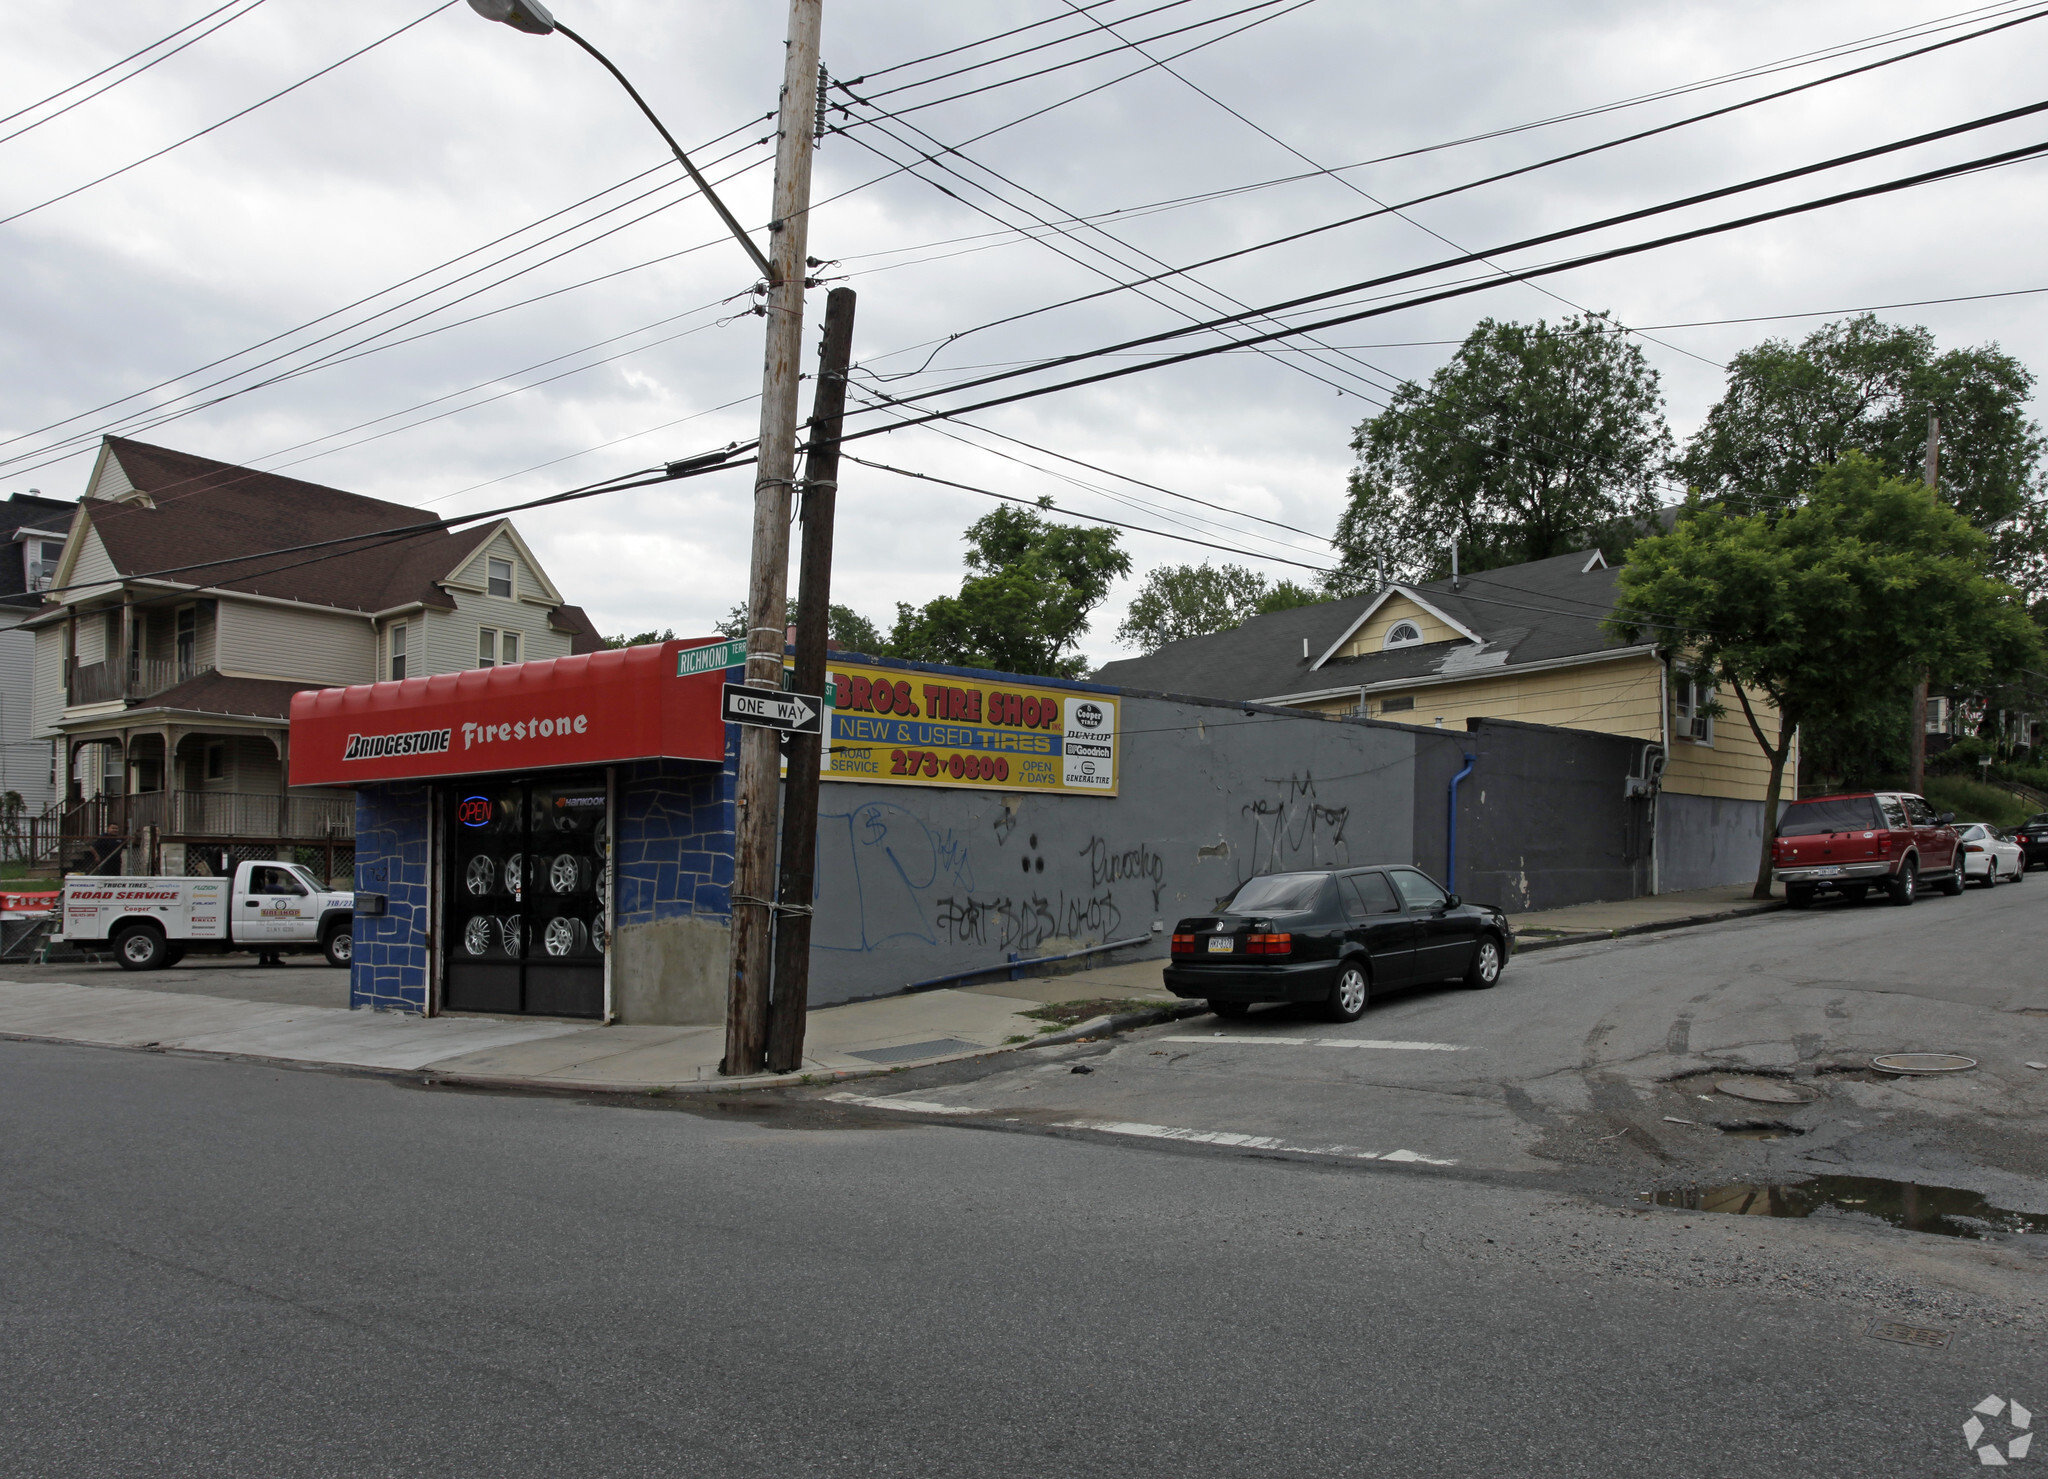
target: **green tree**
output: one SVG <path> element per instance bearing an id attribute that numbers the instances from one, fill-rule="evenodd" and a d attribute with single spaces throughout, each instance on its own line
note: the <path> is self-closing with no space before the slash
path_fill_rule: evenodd
<path id="1" fill-rule="evenodd" d="M 1658 374 L 1605 314 L 1531 325 L 1483 320 L 1426 386 L 1405 382 L 1384 411 L 1360 424 L 1351 443 L 1358 459 L 1335 537 L 1342 561 L 1331 588 L 1350 591 L 1376 585 L 1380 577 L 1425 580 L 1447 574 L 1453 540 L 1463 568 L 1474 571 L 1540 559 L 1599 544 L 1623 544 L 1658 507 L 1655 486 L 1671 451 Z"/>
<path id="2" fill-rule="evenodd" d="M 2037 597 L 2044 592 L 2044 549 L 2048 549 L 2048 498 L 2042 479 L 2043 432 L 2026 411 L 2037 380 L 2025 366 L 1993 345 L 1938 352 L 1933 335 L 1924 328 L 1886 324 L 1868 313 L 1821 327 L 1801 341 L 1771 340 L 1734 356 L 1724 393 L 1673 468 L 1704 495 L 1740 511 L 1795 502 L 1812 483 L 1816 467 L 1831 465 L 1852 450 L 1872 458 L 1891 476 L 1917 476 L 1923 467 L 1930 410 L 1941 417 L 1939 484 L 1942 497 L 1991 540 L 1991 571 Z"/>
<path id="3" fill-rule="evenodd" d="M 652 630 L 632 635 L 620 634 L 603 637 L 603 646 L 607 649 L 618 649 L 631 646 L 652 644 L 674 639 L 675 635 L 674 630 L 665 628 L 659 631 Z"/>
<path id="4" fill-rule="evenodd" d="M 1789 751 L 1801 726 L 1850 722 L 1895 691 L 1905 675 L 1927 668 L 1939 684 L 1965 684 L 2037 661 L 2038 638 L 2015 589 L 1984 574 L 1990 551 L 1985 537 L 1917 480 L 1888 477 L 1876 461 L 1848 450 L 1787 510 L 1746 514 L 1691 499 L 1670 533 L 1643 539 L 1631 548 L 1619 577 L 1617 606 L 1609 628 L 1624 641 L 1654 640 L 1691 670 L 1712 674 L 1732 689 L 1744 719 L 1770 763 L 1764 815 L 1776 818 Z M 1781 717 L 1775 744 L 1757 719 L 1751 692 L 1766 695 Z M 1768 827 L 1754 891 L 1767 898 L 1772 882 Z"/>
<path id="5" fill-rule="evenodd" d="M 890 654 L 907 659 L 1053 676 L 1078 676 L 1088 664 L 1074 649 L 1114 579 L 1129 574 L 1131 559 L 1117 547 L 1117 531 L 1054 523 L 1029 508 L 1001 507 L 979 519 L 966 530 L 968 572 L 957 596 L 941 597 L 920 608 L 900 603 L 888 643 Z"/>
<path id="6" fill-rule="evenodd" d="M 835 603 L 828 605 L 827 636 L 832 643 L 865 655 L 886 655 L 886 644 L 875 624 L 848 606 Z M 745 635 L 747 620 L 744 604 L 731 608 L 726 617 L 717 623 L 715 629 L 730 640 L 738 640 Z M 799 599 L 790 598 L 786 608 L 786 621 L 791 628 L 798 622 L 801 605 Z"/>
<path id="7" fill-rule="evenodd" d="M 1322 603 L 1331 599 L 1329 593 L 1300 585 L 1290 580 L 1283 579 L 1274 583 L 1256 603 L 1255 614 L 1262 615 Z"/>
<path id="8" fill-rule="evenodd" d="M 1199 565 L 1162 566 L 1150 571 L 1116 633 L 1116 640 L 1152 652 L 1172 642 L 1231 629 L 1259 613 L 1259 602 L 1272 593 L 1265 577 L 1243 566 L 1227 565 L 1218 568 L 1205 561 Z"/>

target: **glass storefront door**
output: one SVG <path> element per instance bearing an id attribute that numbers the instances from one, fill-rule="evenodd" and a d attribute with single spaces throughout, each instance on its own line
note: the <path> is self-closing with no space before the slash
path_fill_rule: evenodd
<path id="1" fill-rule="evenodd" d="M 604 775 L 583 772 L 528 780 L 498 780 L 452 788 L 447 794 L 446 1008 L 450 1010 L 597 1018 L 603 1014 L 603 959 L 609 943 L 608 855 L 609 833 Z"/>

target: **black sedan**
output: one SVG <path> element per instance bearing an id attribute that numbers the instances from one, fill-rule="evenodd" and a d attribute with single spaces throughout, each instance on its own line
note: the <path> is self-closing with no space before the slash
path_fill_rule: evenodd
<path id="1" fill-rule="evenodd" d="M 2023 852 L 2023 869 L 2030 869 L 2044 861 L 2048 861 L 2048 812 L 2036 815 L 2013 833 L 2013 840 L 2021 845 Z"/>
<path id="2" fill-rule="evenodd" d="M 1164 984 L 1179 997 L 1204 999 L 1218 1016 L 1237 1017 L 1261 1002 L 1320 1002 L 1330 1020 L 1349 1022 L 1361 1016 L 1374 990 L 1460 978 L 1473 987 L 1494 986 L 1512 948 L 1512 930 L 1500 910 L 1466 903 L 1411 866 L 1389 867 L 1270 874 L 1244 882 L 1216 914 L 1183 919 L 1175 927 Z"/>

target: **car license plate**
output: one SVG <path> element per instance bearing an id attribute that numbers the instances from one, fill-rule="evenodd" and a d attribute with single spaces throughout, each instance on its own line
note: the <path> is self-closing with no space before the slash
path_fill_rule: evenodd
<path id="1" fill-rule="evenodd" d="M 1814 876 L 1835 876 L 1840 874 L 1841 868 L 1837 865 L 1817 866 L 1811 870 Z"/>
<path id="2" fill-rule="evenodd" d="M 1211 937 L 1207 943 L 1207 948 L 1210 953 L 1231 953 L 1234 948 L 1234 939 L 1229 937 Z"/>

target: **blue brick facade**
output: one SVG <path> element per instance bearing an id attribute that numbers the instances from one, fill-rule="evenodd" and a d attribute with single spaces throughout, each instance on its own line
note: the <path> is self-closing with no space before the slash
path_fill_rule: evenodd
<path id="1" fill-rule="evenodd" d="M 727 764 L 663 759 L 621 763 L 616 772 L 614 927 L 680 917 L 708 918 L 730 923 L 734 841 L 734 738 L 729 725 Z M 388 896 L 385 916 L 355 918 L 350 1006 L 423 1013 L 428 1009 L 431 868 L 439 865 L 430 846 L 435 789 L 422 782 L 364 786 L 357 793 L 355 889 Z"/>
<path id="2" fill-rule="evenodd" d="M 672 760 L 647 760 L 618 767 L 617 790 L 614 927 L 688 916 L 730 921 L 734 844 L 734 781 L 732 765 Z"/>
<path id="3" fill-rule="evenodd" d="M 431 788 L 423 783 L 363 787 L 357 791 L 355 890 L 387 895 L 387 913 L 382 917 L 355 916 L 349 1005 L 422 1013 L 426 1012 L 429 975 Z"/>

